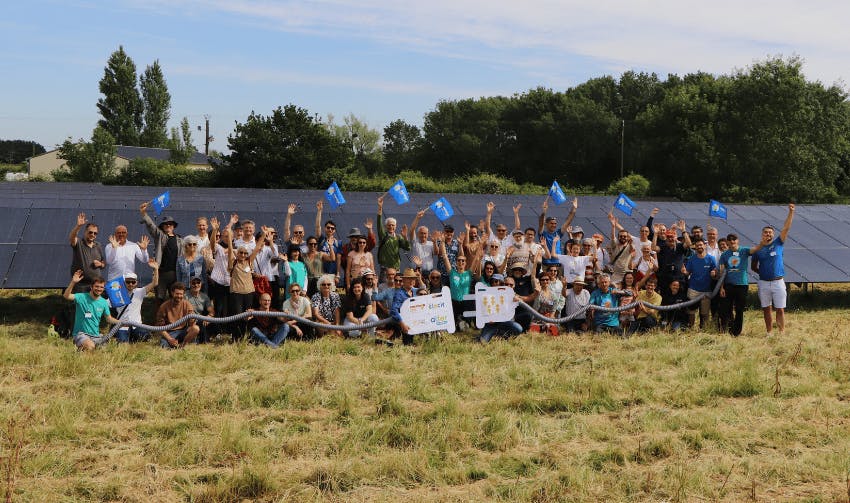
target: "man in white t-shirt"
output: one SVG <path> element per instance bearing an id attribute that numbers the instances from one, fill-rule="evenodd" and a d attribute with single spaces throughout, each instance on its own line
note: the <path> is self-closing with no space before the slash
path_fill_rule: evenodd
<path id="1" fill-rule="evenodd" d="M 143 287 L 138 287 L 138 276 L 133 272 L 128 272 L 124 274 L 124 281 L 131 298 L 129 305 L 117 308 L 113 308 L 116 312 L 115 317 L 120 321 L 129 321 L 137 323 L 142 323 L 141 312 L 143 302 L 148 292 L 152 291 L 157 286 L 159 273 L 158 269 L 158 265 L 155 259 L 149 259 L 148 264 L 152 270 L 152 279 L 151 283 Z M 131 326 L 123 325 L 117 332 L 115 336 L 117 342 L 129 342 L 127 343 L 146 341 L 149 337 L 149 333 L 147 330 Z"/>
<path id="2" fill-rule="evenodd" d="M 568 244 L 569 255 L 563 255 L 554 250 L 554 256 L 562 265 L 565 279 L 567 284 L 567 288 L 571 288 L 574 281 L 579 277 L 584 278 L 588 264 L 594 264 L 597 260 L 595 255 L 579 256 L 581 245 L 577 242 L 573 241 Z M 553 248 L 557 248 L 556 244 Z"/>

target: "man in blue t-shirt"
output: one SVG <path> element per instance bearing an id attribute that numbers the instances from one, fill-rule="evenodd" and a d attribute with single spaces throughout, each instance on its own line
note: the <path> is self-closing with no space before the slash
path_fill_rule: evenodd
<path id="1" fill-rule="evenodd" d="M 792 203 L 788 205 L 789 211 L 778 238 L 775 237 L 775 231 L 773 227 L 767 226 L 762 229 L 762 241 L 750 251 L 753 258 L 753 268 L 757 268 L 759 276 L 758 285 L 759 298 L 763 313 L 767 336 L 772 336 L 773 317 L 771 312 L 776 309 L 776 324 L 780 334 L 784 333 L 785 324 L 784 315 L 787 296 L 784 278 L 784 262 L 783 258 L 784 244 L 791 226 L 796 206 Z"/>
<path id="2" fill-rule="evenodd" d="M 716 277 L 717 267 L 713 257 L 707 254 L 705 242 L 701 240 L 693 242 L 694 255 L 687 259 L 682 268 L 682 273 L 688 276 L 688 299 L 692 300 L 701 297 L 700 301 L 689 311 L 689 322 L 692 327 L 698 310 L 700 321 L 700 330 L 706 327 L 710 313 L 710 298 L 704 295 L 711 292 L 711 281 Z"/>
<path id="3" fill-rule="evenodd" d="M 74 344 L 83 351 L 92 350 L 108 341 L 107 337 L 100 335 L 100 321 L 105 318 L 110 324 L 116 324 L 120 322 L 110 315 L 108 300 L 102 297 L 105 285 L 105 280 L 99 276 L 92 278 L 92 283 L 89 292 L 81 293 L 72 293 L 75 287 L 84 277 L 83 270 L 77 270 L 62 295 L 67 299 L 75 302 L 75 319 L 72 333 Z"/>
<path id="4" fill-rule="evenodd" d="M 748 268 L 751 251 L 748 247 L 739 246 L 739 239 L 736 234 L 731 233 L 726 237 L 729 248 L 721 254 L 718 265 L 721 272 L 725 270 L 726 274 L 723 285 L 719 292 L 720 299 L 719 310 L 721 331 L 728 331 L 734 336 L 739 336 L 742 330 L 744 313 L 748 288 Z"/>
<path id="5" fill-rule="evenodd" d="M 597 279 L 597 289 L 593 291 L 590 297 L 590 304 L 596 306 L 608 308 L 615 308 L 619 306 L 619 299 L 621 292 L 611 287 L 611 280 L 609 274 L 601 274 Z M 619 312 L 614 312 L 602 311 L 591 308 L 589 314 L 593 322 L 593 329 L 595 333 L 607 332 L 622 336 L 622 331 L 619 321 Z"/>
<path id="6" fill-rule="evenodd" d="M 559 230 L 557 218 L 553 216 L 545 216 L 548 209 L 548 198 L 542 203 L 542 210 L 539 216 L 538 229 L 538 233 L 539 237 L 545 238 L 547 247 L 550 251 L 555 240 L 563 240 L 564 235 L 574 218 L 578 207 L 578 199 L 576 198 L 573 200 L 571 209 L 564 223 Z"/>

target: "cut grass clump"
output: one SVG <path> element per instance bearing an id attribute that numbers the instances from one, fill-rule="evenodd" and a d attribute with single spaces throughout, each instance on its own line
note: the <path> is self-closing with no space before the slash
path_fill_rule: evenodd
<path id="1" fill-rule="evenodd" d="M 191 501 L 198 503 L 227 503 L 237 501 L 262 499 L 278 492 L 278 485 L 272 477 L 269 466 L 259 466 L 243 466 L 239 472 L 225 478 L 211 477 L 207 480 L 197 479 L 198 483 L 208 483 L 206 487 L 191 496 Z"/>

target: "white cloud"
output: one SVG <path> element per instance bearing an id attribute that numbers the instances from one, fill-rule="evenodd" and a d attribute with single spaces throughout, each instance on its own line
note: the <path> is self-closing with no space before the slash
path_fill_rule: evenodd
<path id="1" fill-rule="evenodd" d="M 176 7 L 184 12 L 222 12 L 265 28 L 343 38 L 358 37 L 426 53 L 506 64 L 534 75 L 550 73 L 555 79 L 563 78 L 564 58 L 586 57 L 605 69 L 635 68 L 682 73 L 700 70 L 723 74 L 774 54 L 800 54 L 805 60 L 806 75 L 830 83 L 847 76 L 847 64 L 850 54 L 850 32 L 842 25 L 850 15 L 850 4 L 820 0 L 806 3 L 789 0 L 732 2 L 648 1 L 589 2 L 540 0 L 527 2 L 468 0 L 431 0 L 427 2 L 403 2 L 384 0 L 326 0 L 308 1 L 232 0 L 182 0 Z M 147 9 L 166 3 L 145 2 Z M 542 51 L 548 56 L 541 59 L 535 52 Z M 173 13 L 175 2 L 167 2 Z"/>

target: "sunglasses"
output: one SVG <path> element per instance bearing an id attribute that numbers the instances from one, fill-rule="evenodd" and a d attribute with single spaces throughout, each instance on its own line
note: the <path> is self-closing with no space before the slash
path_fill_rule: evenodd
<path id="1" fill-rule="evenodd" d="M 292 294 L 297 294 L 301 292 L 301 290 L 299 289 L 291 289 L 290 292 Z"/>
<path id="2" fill-rule="evenodd" d="M 135 284 L 138 282 L 135 280 L 125 280 L 125 284 Z"/>
<path id="3" fill-rule="evenodd" d="M 186 246 L 197 246 L 197 243 L 186 243 Z"/>
<path id="4" fill-rule="evenodd" d="M 317 246 L 318 243 L 314 242 L 310 242 L 306 244 L 308 244 L 308 246 Z"/>
<path id="5" fill-rule="evenodd" d="M 304 234 L 304 231 L 295 231 L 292 233 L 297 234 Z"/>
<path id="6" fill-rule="evenodd" d="M 335 227 L 333 226 L 326 226 L 325 229 L 328 230 L 335 230 Z"/>
<path id="7" fill-rule="evenodd" d="M 87 234 L 94 235 L 98 235 L 98 232 L 96 231 L 87 231 Z"/>

